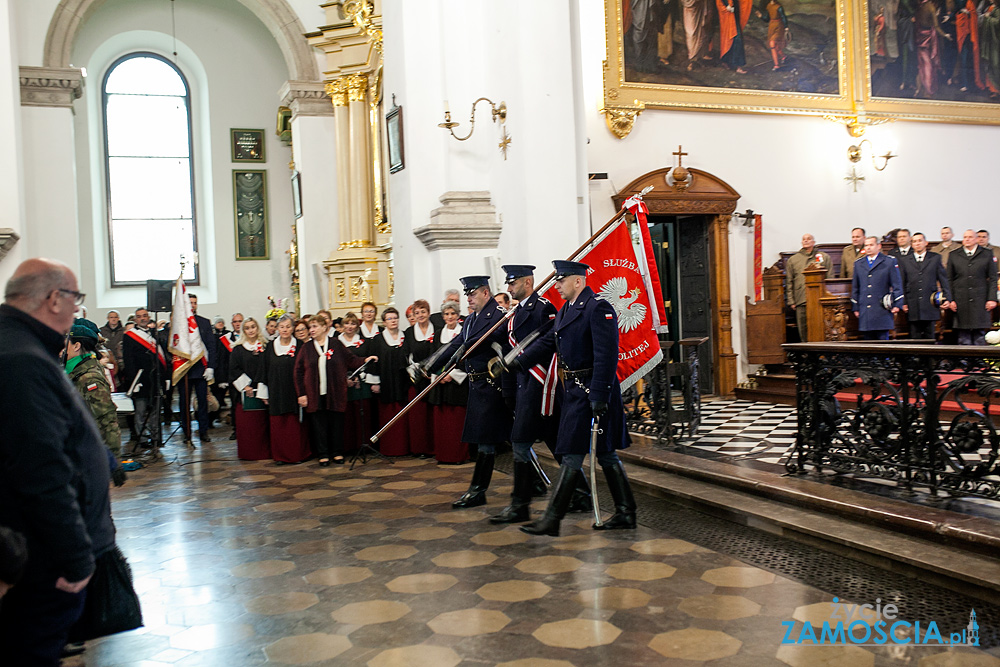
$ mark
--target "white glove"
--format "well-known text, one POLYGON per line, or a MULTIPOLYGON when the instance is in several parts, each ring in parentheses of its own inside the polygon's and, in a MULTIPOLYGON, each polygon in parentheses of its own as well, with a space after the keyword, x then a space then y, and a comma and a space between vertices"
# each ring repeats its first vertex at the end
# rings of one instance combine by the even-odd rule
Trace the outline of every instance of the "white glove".
POLYGON ((224 389, 228 388, 229 384, 230 383, 220 383, 219 382, 218 387, 224 389))
POLYGON ((204 375, 204 379, 209 383, 214 380, 214 369, 210 368, 205 368, 204 375))

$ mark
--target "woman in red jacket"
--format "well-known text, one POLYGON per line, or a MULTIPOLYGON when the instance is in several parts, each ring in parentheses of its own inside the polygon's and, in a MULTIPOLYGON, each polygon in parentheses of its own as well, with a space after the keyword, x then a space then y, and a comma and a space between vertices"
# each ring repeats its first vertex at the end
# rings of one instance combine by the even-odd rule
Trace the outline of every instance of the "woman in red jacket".
MULTIPOLYGON (((298 404, 304 408, 312 446, 319 458, 319 465, 323 467, 329 466, 332 458, 333 463, 343 464, 344 413, 347 403, 347 377, 349 370, 354 370, 362 366, 366 360, 353 355, 338 341, 328 337, 329 328, 325 318, 317 314, 309 320, 311 341, 302 345, 295 358, 295 386, 298 397, 298 404)), ((372 356, 367 359, 377 361, 377 357, 372 356)))

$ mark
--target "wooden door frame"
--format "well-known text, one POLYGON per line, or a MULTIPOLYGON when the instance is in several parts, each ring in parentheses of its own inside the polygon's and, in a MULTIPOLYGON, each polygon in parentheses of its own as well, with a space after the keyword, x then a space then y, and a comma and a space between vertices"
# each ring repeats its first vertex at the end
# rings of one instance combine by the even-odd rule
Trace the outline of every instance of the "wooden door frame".
POLYGON ((634 180, 611 198, 619 211, 624 200, 650 186, 654 188, 643 197, 651 215, 709 215, 709 256, 713 266, 711 271, 712 339, 716 394, 723 396, 732 395, 736 385, 737 371, 737 356, 732 347, 732 315, 729 258, 729 223, 740 196, 738 192, 716 176, 698 169, 684 168, 689 177, 683 181, 675 181, 670 175, 674 168, 662 168, 645 174, 634 180))

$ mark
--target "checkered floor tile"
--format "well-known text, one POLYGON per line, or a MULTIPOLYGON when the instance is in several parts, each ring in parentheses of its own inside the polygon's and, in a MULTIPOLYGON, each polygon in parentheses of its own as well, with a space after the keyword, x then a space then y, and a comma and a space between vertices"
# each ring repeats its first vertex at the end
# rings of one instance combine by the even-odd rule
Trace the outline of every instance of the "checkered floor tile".
POLYGON ((681 441, 684 445, 700 451, 731 457, 750 457, 760 462, 783 465, 794 445, 797 427, 795 408, 791 406, 741 400, 718 400, 703 403, 701 425, 697 438, 681 441))

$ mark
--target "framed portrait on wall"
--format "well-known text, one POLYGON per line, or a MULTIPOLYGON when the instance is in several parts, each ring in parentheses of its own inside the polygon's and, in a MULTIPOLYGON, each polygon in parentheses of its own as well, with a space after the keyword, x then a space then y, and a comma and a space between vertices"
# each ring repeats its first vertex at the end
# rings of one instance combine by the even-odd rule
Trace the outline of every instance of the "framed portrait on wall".
POLYGON ((403 126, 403 120, 402 107, 393 104, 392 108, 387 112, 386 118, 389 172, 395 173, 405 168, 404 155, 403 126))
POLYGON ((269 241, 267 201, 266 174, 265 170, 233 170, 235 235, 236 239, 236 260, 269 260, 269 241))
POLYGON ((231 129, 231 154, 233 162, 249 162, 262 163, 266 162, 263 129, 231 129))
POLYGON ((291 177, 292 197, 294 218, 297 220, 302 217, 301 182, 300 172, 298 170, 294 170, 291 177))

